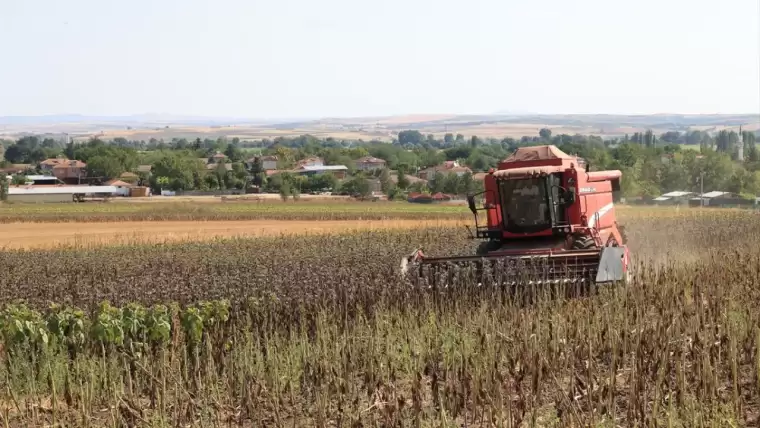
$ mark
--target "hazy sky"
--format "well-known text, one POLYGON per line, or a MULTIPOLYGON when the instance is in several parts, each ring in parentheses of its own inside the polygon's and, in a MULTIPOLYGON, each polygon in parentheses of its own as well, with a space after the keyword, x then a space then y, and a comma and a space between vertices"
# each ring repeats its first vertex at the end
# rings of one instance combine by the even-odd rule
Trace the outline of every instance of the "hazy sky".
POLYGON ((109 115, 149 113, 252 117, 357 116, 418 113, 490 113, 500 111, 555 113, 748 113, 760 111, 760 12, 757 0, 404 0, 106 0, 0 0, 0 115, 28 115, 70 113, 109 115))

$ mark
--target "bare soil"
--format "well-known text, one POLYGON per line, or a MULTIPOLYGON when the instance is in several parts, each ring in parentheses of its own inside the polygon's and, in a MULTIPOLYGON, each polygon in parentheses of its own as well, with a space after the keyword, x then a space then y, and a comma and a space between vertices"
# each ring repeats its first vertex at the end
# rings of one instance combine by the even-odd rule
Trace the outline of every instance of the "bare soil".
POLYGON ((463 224, 461 220, 378 220, 374 221, 358 220, 319 221, 255 220, 251 221, 172 221, 150 222, 74 223, 18 223, 0 224, 0 248, 16 249, 23 248, 52 248, 62 246, 84 246, 189 240, 206 240, 218 238, 264 236, 276 236, 284 234, 299 234, 332 233, 339 231, 364 229, 413 228, 428 226, 447 226, 463 224))

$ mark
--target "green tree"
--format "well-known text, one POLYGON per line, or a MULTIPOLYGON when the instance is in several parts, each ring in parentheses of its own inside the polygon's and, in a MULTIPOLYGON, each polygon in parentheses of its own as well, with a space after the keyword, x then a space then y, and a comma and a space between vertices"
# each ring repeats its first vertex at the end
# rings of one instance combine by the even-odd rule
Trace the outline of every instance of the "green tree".
POLYGON ((453 195, 457 194, 460 187, 460 178, 456 173, 450 172, 446 176, 443 187, 443 192, 447 194, 451 194, 453 195))
POLYGON ((433 178, 429 183, 429 186, 432 193, 436 193, 443 192, 445 188, 446 180, 446 176, 440 171, 436 171, 433 178))
POLYGON ((371 195, 371 187, 369 182, 367 178, 361 175, 357 175, 350 179, 345 181, 341 186, 342 190, 347 192, 351 195, 357 195, 362 197, 366 197, 371 195))
POLYGON ((474 182, 472 174, 469 172, 465 172, 459 179, 457 188, 456 193, 460 195, 465 195, 472 194, 474 189, 474 182))
POLYGON ((228 144, 224 152, 224 153, 228 158, 231 162, 237 162, 242 160, 244 153, 240 148, 238 143, 239 139, 235 138, 232 143, 228 144))
POLYGON ((5 174, 4 173, 0 173, 0 201, 7 201, 9 184, 5 174))
POLYGON ((552 133, 551 129, 547 128, 541 128, 539 131, 539 135, 542 140, 547 141, 551 140, 552 133))
POLYGON ((397 187, 400 189, 405 190, 409 187, 410 183, 410 181, 404 169, 399 169, 397 172, 397 187))
POLYGON ((283 201, 287 201, 288 197, 292 195, 292 185, 290 181, 285 179, 283 179, 282 183, 279 190, 280 197, 281 197, 283 201))
POLYGON ((160 176, 156 178, 156 182, 159 187, 160 190, 163 190, 164 188, 168 188, 168 187, 170 183, 170 177, 164 176, 160 176))
POLYGON ((387 194, 393 184, 390 178, 390 174, 387 168, 383 168, 380 172, 378 176, 380 183, 381 191, 386 194, 387 194))
POLYGON ((126 172, 124 164, 120 162, 118 158, 105 155, 98 155, 89 159, 87 163, 87 169, 89 177, 102 177, 106 179, 117 178, 123 173, 126 172))
POLYGON ((311 175, 307 179, 302 189, 313 192, 318 192, 332 190, 337 189, 338 185, 338 180, 333 174, 329 173, 323 173, 311 175))
MULTIPOLYGON (((159 177, 163 176, 169 179, 168 188, 172 190, 192 190, 196 185, 196 181, 199 186, 202 178, 206 173, 206 169, 204 163, 190 153, 185 151, 161 151, 153 164, 152 172, 154 177, 159 177)), ((158 184, 153 177, 152 187, 158 188, 158 184)))
POLYGON ((424 140, 423 134, 416 130, 405 130, 398 133, 398 140, 400 144, 405 146, 410 145, 420 145, 424 140))
POLYGON ((204 186, 210 190, 218 190, 220 189, 220 185, 216 174, 206 174, 203 179, 204 186))

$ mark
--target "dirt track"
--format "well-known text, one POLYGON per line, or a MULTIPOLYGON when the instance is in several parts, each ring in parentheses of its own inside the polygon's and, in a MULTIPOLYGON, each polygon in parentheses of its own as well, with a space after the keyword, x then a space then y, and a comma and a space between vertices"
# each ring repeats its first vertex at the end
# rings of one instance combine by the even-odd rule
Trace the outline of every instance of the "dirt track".
POLYGON ((48 248, 63 245, 104 245, 134 242, 161 242, 181 240, 200 240, 221 237, 267 236, 300 233, 323 233, 354 229, 411 228, 427 225, 431 226, 461 224, 460 220, 418 220, 338 221, 296 221, 259 220, 255 221, 180 221, 89 223, 22 223, 0 224, 0 248, 48 248))

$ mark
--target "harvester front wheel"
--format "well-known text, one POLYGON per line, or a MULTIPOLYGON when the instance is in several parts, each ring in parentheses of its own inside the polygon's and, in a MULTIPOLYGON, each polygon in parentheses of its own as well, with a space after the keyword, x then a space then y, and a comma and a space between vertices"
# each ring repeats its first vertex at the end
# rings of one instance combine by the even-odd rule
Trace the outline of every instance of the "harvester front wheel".
POLYGON ((588 249, 597 246, 592 236, 583 236, 577 238, 573 241, 572 248, 575 249, 588 249))
POLYGON ((498 241, 492 241, 488 240, 479 244, 476 250, 476 255, 481 256, 487 255, 488 253, 499 249, 501 245, 498 241))

